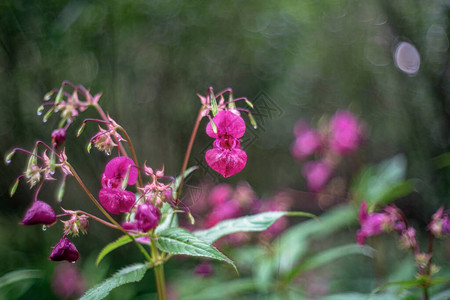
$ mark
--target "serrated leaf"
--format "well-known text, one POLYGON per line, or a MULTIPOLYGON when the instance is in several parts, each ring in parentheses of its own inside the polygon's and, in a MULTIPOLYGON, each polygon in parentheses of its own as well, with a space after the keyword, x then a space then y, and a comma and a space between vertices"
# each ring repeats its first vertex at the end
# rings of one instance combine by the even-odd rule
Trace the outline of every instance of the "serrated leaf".
POLYGON ((95 286, 86 292, 83 297, 79 298, 82 300, 98 300, 102 299, 108 295, 112 289, 118 287, 127 283, 136 282, 140 281, 143 277, 148 268, 147 269, 147 264, 136 264, 124 268, 119 271, 112 276, 101 283, 95 286))
POLYGON ((0 288, 1 288, 7 285, 24 280, 31 279, 37 279, 42 277, 42 273, 40 270, 26 269, 24 270, 18 270, 7 273, 0 277, 0 288))
POLYGON ((221 237, 234 233, 239 232, 254 232, 263 231, 267 229, 275 222, 280 218, 286 215, 297 216, 314 217, 314 215, 308 213, 298 212, 293 212, 276 211, 272 212, 259 213, 260 214, 233 219, 226 220, 219 223, 210 229, 198 231, 194 232, 194 234, 203 240, 209 243, 212 243, 221 237))
POLYGON ((232 265, 237 273, 237 269, 233 261, 228 258, 214 247, 190 232, 180 227, 166 229, 160 232, 157 241, 157 247, 161 250, 170 254, 182 254, 192 256, 206 257, 226 262, 232 265))
POLYGON ((132 241, 130 237, 127 235, 123 235, 125 236, 120 237, 116 240, 113 242, 112 242, 103 248, 98 255, 95 263, 98 267, 98 265, 105 256, 114 250, 118 248, 131 242, 132 241))

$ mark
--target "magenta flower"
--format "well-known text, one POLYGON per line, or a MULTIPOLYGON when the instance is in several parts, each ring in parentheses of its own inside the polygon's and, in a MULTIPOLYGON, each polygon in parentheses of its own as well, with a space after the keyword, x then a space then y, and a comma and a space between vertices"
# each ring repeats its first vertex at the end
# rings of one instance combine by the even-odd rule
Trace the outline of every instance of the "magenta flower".
POLYGON ((390 224, 391 219, 388 214, 382 213, 368 213, 368 205, 365 201, 361 203, 359 214, 359 220, 361 227, 361 229, 357 231, 357 244, 363 245, 365 241, 366 237, 380 234, 384 232, 388 224, 390 224))
POLYGON ((432 217, 432 220, 428 226, 428 228, 432 233, 433 235, 437 237, 441 237, 446 234, 450 234, 450 220, 448 211, 444 211, 443 207, 440 207, 432 217))
POLYGON ((59 129, 55 129, 52 133, 51 136, 53 144, 59 145, 63 143, 65 141, 66 137, 66 130, 63 128, 57 128, 59 129))
POLYGON ((129 169, 129 175, 127 184, 132 185, 136 183, 138 176, 138 172, 132 159, 125 157, 117 157, 109 161, 107 165, 106 165, 104 173, 102 177, 102 186, 104 187, 117 188, 121 187, 123 181, 129 169))
POLYGON ((50 256, 49 259, 53 261, 61 261, 66 260, 70 262, 73 262, 78 260, 79 256, 79 254, 74 244, 67 238, 63 238, 54 246, 50 256))
POLYGON ((295 140, 291 146, 291 152, 294 158, 299 159, 297 160, 302 160, 315 153, 321 148, 322 143, 322 139, 319 133, 311 128, 304 122, 300 120, 296 124, 294 128, 294 132, 296 136, 295 140))
POLYGON ((233 193, 233 188, 228 184, 223 183, 225 184, 220 184, 215 186, 210 192, 210 196, 209 197, 212 205, 219 205, 226 202, 227 201, 232 197, 233 193))
POLYGON ((306 178, 307 182, 308 189, 313 192, 318 192, 323 189, 330 177, 332 173, 332 169, 327 163, 320 161, 312 161, 305 164, 302 169, 303 176, 306 178))
POLYGON ((33 225, 37 224, 50 225, 56 222, 56 215, 54 211, 51 206, 44 202, 39 200, 33 202, 32 206, 28 209, 21 223, 23 225, 33 225))
POLYGON ((137 226, 139 230, 143 232, 147 232, 152 229, 157 227, 158 224, 161 218, 161 213, 159 209, 157 208, 152 204, 142 204, 137 207, 137 211, 135 215, 135 219, 137 222, 137 226))
POLYGON ((241 117, 230 111, 221 111, 212 119, 217 129, 217 133, 214 132, 211 122, 207 125, 206 131, 208 135, 216 139, 213 145, 213 149, 208 150, 206 153, 205 158, 208 164, 211 168, 225 177, 231 176, 241 171, 246 166, 247 157, 246 153, 240 149, 240 143, 239 138, 242 137, 245 132, 245 122, 241 117))
POLYGON ((80 271, 75 264, 65 263, 61 263, 56 266, 52 278, 52 282, 51 286, 54 293, 64 299, 78 299, 83 295, 86 290, 86 282, 83 276, 80 271))
POLYGON ((205 224, 206 228, 209 228, 224 220, 235 218, 241 216, 241 207, 240 203, 236 200, 231 200, 224 203, 215 206, 209 215, 205 218, 205 224))
POLYGON ((102 188, 99 193, 99 201, 107 211, 113 214, 117 214, 129 212, 134 205, 136 200, 135 194, 131 192, 123 190, 116 188, 102 188))
POLYGON ((214 270, 210 262, 202 262, 196 266, 194 270, 194 273, 198 274, 199 276, 204 277, 211 275, 214 273, 214 270))
POLYGON ((330 138, 329 142, 331 150, 341 155, 348 154, 356 150, 356 148, 360 145, 362 138, 362 129, 357 119, 353 114, 348 111, 337 111, 332 118, 330 122, 330 138))

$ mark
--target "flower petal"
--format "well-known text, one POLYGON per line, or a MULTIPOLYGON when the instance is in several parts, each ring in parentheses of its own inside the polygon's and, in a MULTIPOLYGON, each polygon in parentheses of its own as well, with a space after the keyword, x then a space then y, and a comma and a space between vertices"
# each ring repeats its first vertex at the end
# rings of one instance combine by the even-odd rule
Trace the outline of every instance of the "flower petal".
POLYGON ((132 185, 136 183, 138 175, 138 170, 134 167, 135 165, 132 159, 123 156, 121 157, 117 157, 108 162, 107 166, 106 164, 104 175, 109 179, 114 179, 118 181, 119 187, 126 174, 129 168, 130 168, 128 181, 128 185, 132 185))
POLYGON ((210 137, 217 138, 224 135, 229 135, 235 138, 239 138, 243 136, 246 129, 244 120, 238 115, 230 111, 221 111, 212 119, 217 128, 217 134, 215 134, 212 128, 211 122, 208 123, 206 130, 207 133, 210 137))
POLYGON ((128 212, 134 205, 136 199, 135 195, 131 192, 115 188, 102 188, 99 193, 99 201, 107 211, 113 214, 118 214, 128 212))
POLYGON ((208 164, 211 168, 225 177, 231 176, 241 171, 245 167, 247 159, 247 156, 244 150, 233 148, 235 149, 229 149, 213 148, 206 152, 205 158, 208 164))

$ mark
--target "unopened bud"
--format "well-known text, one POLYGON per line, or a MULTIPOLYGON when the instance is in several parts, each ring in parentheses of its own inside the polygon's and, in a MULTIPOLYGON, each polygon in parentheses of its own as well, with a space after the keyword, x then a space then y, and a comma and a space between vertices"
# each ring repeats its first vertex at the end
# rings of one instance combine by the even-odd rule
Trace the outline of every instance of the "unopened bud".
POLYGON ((79 256, 79 255, 78 251, 73 243, 67 238, 63 238, 54 246, 50 256, 49 259, 53 261, 61 261, 65 260, 70 262, 74 262, 78 260, 79 256))
POLYGON ((37 199, 33 204, 27 211, 21 223, 23 225, 33 225, 37 224, 50 225, 56 222, 56 215, 54 211, 51 206, 44 202, 37 199))

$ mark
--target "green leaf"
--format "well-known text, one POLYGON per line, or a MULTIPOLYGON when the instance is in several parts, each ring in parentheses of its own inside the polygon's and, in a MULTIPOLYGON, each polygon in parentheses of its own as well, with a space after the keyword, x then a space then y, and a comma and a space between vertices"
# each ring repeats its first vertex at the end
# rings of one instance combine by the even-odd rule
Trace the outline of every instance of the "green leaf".
POLYGON ((135 264, 124 268, 119 271, 111 277, 87 291, 81 299, 82 300, 98 300, 102 299, 108 295, 112 289, 118 287, 127 283, 136 282, 140 281, 143 277, 148 268, 148 264, 135 264))
MULTIPOLYGON (((173 196, 175 200, 176 198, 177 200, 177 191, 181 182, 181 175, 179 175, 175 180, 172 185, 173 196)), ((184 172, 184 178, 187 178, 191 173, 199 168, 198 166, 193 166, 189 168, 184 172)))
POLYGON ((155 232, 157 234, 165 229, 178 226, 178 217, 171 206, 167 203, 164 203, 161 212, 163 216, 161 223, 156 227, 155 232))
POLYGON ((375 289, 372 293, 373 294, 375 294, 389 287, 396 286, 406 289, 414 287, 419 287, 422 283, 423 285, 423 278, 417 278, 419 279, 404 280, 400 281, 392 282, 387 283, 375 289))
POLYGON ((113 242, 112 242, 106 246, 102 249, 97 257, 95 264, 98 265, 105 256, 114 250, 118 248, 131 242, 132 241, 130 237, 126 235, 125 235, 121 237, 120 237, 116 240, 113 242))
POLYGON ((264 231, 280 218, 288 215, 293 216, 316 217, 313 215, 308 213, 300 212, 291 212, 276 211, 272 212, 268 212, 262 213, 255 215, 222 221, 210 229, 198 231, 194 232, 194 234, 208 243, 212 243, 221 237, 227 235, 238 232, 251 232, 264 231))
POLYGON ((214 247, 190 232, 180 227, 166 229, 160 232, 157 241, 157 245, 160 250, 172 254, 182 254, 192 256, 206 257, 226 262, 232 265, 237 273, 237 269, 234 263, 228 258, 214 247))
POLYGON ((237 279, 239 280, 227 281, 222 283, 218 283, 213 285, 204 285, 204 288, 199 290, 195 290, 193 294, 189 295, 182 295, 182 299, 187 300, 199 300, 203 299, 207 300, 218 299, 228 299, 235 298, 236 296, 255 291, 256 289, 256 285, 252 279, 237 279))
POLYGON ((330 249, 324 251, 314 255, 304 260, 301 264, 296 267, 288 274, 286 279, 289 281, 292 281, 300 275, 312 269, 317 268, 337 259, 348 255, 359 254, 365 255, 371 257, 374 251, 374 249, 368 246, 360 246, 356 244, 350 244, 346 245, 337 247, 330 249))
POLYGON ((41 271, 37 270, 30 269, 26 269, 24 270, 18 270, 7 273, 1 277, 0 278, 0 288, 10 284, 24 280, 31 279, 37 279, 42 277, 42 275, 41 271))
POLYGON ((352 186, 352 193, 356 199, 362 200, 366 200, 371 204, 383 203, 384 204, 391 202, 397 198, 409 194, 413 189, 411 181, 405 181, 405 178, 407 163, 405 156, 401 154, 399 154, 374 166, 370 166, 363 169, 352 186))

